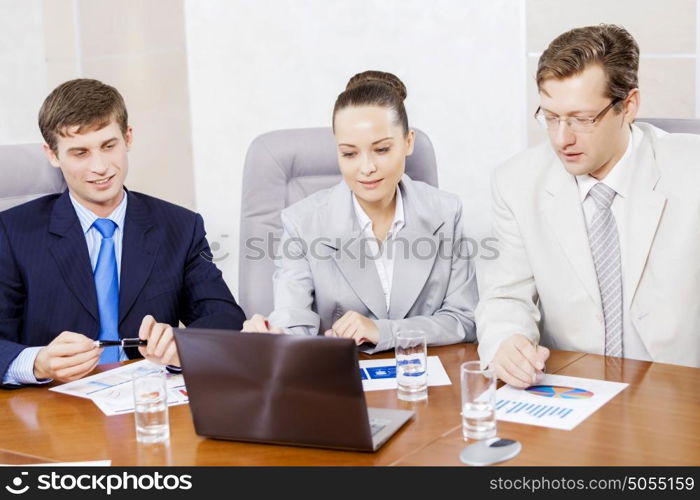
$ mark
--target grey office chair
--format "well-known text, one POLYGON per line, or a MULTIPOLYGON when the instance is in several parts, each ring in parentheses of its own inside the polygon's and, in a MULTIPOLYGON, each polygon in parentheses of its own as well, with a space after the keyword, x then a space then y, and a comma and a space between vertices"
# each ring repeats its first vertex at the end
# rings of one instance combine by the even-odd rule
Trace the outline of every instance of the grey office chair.
POLYGON ((681 119, 659 118, 638 118, 636 121, 648 123, 670 133, 681 133, 700 134, 700 120, 696 119, 681 119))
MULTIPOLYGON (((254 139, 248 150, 245 162, 242 185, 239 253, 239 290, 237 298, 249 318, 254 313, 269 314, 273 309, 272 285, 274 241, 281 236, 281 224, 279 216, 282 209, 317 191, 334 185, 342 179, 338 168, 336 144, 331 128, 308 128, 275 131, 264 134, 254 139)), ((436 161, 433 146, 425 133, 416 130, 414 153, 406 159, 406 172, 412 179, 426 182, 434 186, 438 185, 436 161)))
POLYGON ((20 145, 0 145, 0 211, 4 210, 44 195, 65 191, 66 185, 60 169, 54 167, 48 162, 40 144, 24 144, 20 145))

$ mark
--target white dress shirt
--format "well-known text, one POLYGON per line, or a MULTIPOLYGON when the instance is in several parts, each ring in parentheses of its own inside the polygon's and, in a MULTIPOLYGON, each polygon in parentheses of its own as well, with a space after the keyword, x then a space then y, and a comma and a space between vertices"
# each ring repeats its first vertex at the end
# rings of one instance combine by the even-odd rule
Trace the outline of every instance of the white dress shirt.
POLYGON ((352 196, 354 209, 361 231, 365 246, 368 251, 368 256, 374 260, 375 265, 382 287, 386 303, 387 311, 389 311, 392 284, 393 280, 393 252, 387 250, 388 247, 387 242, 396 237, 398 233, 405 225, 403 202, 400 189, 397 186, 396 193, 396 198, 395 211, 393 221, 387 234, 384 241, 379 242, 373 232, 373 224, 370 218, 361 206, 354 194, 352 196))
MULTIPOLYGON (((641 134, 635 134, 632 130, 626 152, 604 179, 600 181, 589 175, 581 175, 576 177, 587 228, 591 225, 596 208, 594 200, 588 195, 591 188, 599 181, 616 191, 611 207, 617 226, 620 241, 621 259, 621 268, 623 280, 623 304, 628 304, 628 291, 626 287, 625 261, 626 251, 625 233, 623 226, 626 220, 629 194, 630 179, 634 174, 634 158, 642 139, 641 134)), ((623 357, 628 358, 646 360, 652 360, 639 335, 631 321, 628 307, 623 307, 623 357)))
MULTIPOLYGON (((51 382, 51 379, 37 380, 34 376, 33 370, 36 357, 43 346, 36 346, 23 349, 10 365, 3 378, 3 384, 14 385, 45 383, 51 382)), ((85 237, 93 272, 96 266, 102 240, 102 236, 93 225, 94 221, 99 217, 91 211, 83 206, 69 193, 70 200, 74 208, 85 237)), ((125 215, 127 204, 127 195, 125 191, 123 198, 117 207, 107 218, 113 221, 117 226, 113 235, 115 254, 117 265, 118 277, 120 277, 125 215)), ((120 361, 128 359, 126 355, 120 346, 120 361)))

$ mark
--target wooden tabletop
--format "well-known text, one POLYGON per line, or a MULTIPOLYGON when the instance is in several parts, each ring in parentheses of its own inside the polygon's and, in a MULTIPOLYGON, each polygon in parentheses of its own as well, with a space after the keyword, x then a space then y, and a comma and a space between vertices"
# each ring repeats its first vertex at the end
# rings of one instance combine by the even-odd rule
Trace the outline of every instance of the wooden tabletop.
MULTIPOLYGON (((561 375, 629 383, 628 387, 571 431, 553 429, 498 421, 498 436, 519 440, 524 448, 519 455, 504 464, 511 466, 558 465, 700 465, 700 393, 697 389, 700 385, 700 369, 587 354, 557 371, 561 375)), ((460 465, 459 454, 466 444, 459 428, 395 463, 399 465, 460 465)))
MULTIPOLYGON (((65 462, 76 461, 111 460, 113 465, 458 465, 458 453, 465 445, 461 438, 459 368, 462 362, 477 359, 475 345, 460 344, 429 349, 429 355, 438 355, 452 382, 449 386, 430 387, 428 401, 417 403, 398 401, 395 391, 376 391, 365 393, 369 407, 414 409, 417 415, 375 454, 224 441, 201 438, 195 434, 188 404, 169 408, 171 439, 166 445, 147 445, 136 442, 133 414, 106 417, 91 401, 48 391, 47 387, 30 387, 14 390, 0 390, 0 415, 4 416, 0 434, 0 463, 34 463, 38 460, 65 462)), ((521 455, 507 464, 515 465, 552 464, 700 464, 700 440, 698 436, 700 399, 694 388, 700 381, 700 369, 625 360, 607 360, 603 357, 555 350, 547 363, 548 372, 626 382, 631 386, 571 432, 499 422, 499 435, 520 440, 524 447, 521 455)), ((391 353, 372 357, 391 357, 391 353)))

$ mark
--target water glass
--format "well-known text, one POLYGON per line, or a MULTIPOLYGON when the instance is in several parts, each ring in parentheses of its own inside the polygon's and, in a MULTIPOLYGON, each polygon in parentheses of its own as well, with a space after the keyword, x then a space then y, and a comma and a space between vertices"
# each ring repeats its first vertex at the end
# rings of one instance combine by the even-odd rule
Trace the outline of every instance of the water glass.
POLYGON ((395 333, 395 350, 398 399, 406 401, 417 401, 427 399, 428 395, 427 374, 427 356, 426 337, 423 331, 410 330, 395 333))
POLYGON ((462 428, 464 440, 479 440, 496 437, 496 412, 495 408, 496 390, 496 377, 494 371, 487 369, 482 371, 479 360, 464 363, 460 366, 462 417, 462 428))
POLYGON ((133 392, 135 408, 136 440, 143 443, 158 443, 168 441, 170 432, 168 415, 166 374, 163 370, 139 375, 133 377, 133 392))

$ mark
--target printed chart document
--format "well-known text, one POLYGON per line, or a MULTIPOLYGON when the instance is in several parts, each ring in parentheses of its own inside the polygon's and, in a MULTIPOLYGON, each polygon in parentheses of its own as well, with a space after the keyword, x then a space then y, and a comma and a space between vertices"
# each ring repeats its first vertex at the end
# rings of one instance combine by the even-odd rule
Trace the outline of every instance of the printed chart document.
POLYGON ((554 375, 546 375, 541 382, 522 390, 504 386, 496 391, 496 416, 498 420, 569 430, 574 428, 628 386, 628 384, 591 379, 554 375))
MULTIPOLYGON (((396 361, 394 357, 390 359, 362 360, 359 362, 363 388, 365 391, 386 390, 397 389, 396 370, 396 361)), ((438 356, 428 356, 427 360, 428 386, 432 386, 451 385, 451 382, 438 356)))
MULTIPOLYGON (((49 390, 69 395, 91 399, 107 416, 134 412, 134 407, 132 384, 132 377, 161 371, 162 367, 147 360, 143 360, 75 381, 51 388, 49 390)), ((168 406, 184 404, 189 402, 183 376, 179 374, 171 374, 167 373, 168 397, 168 406)))

